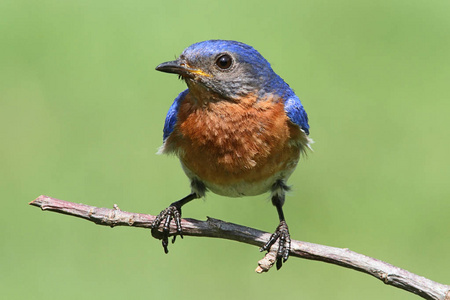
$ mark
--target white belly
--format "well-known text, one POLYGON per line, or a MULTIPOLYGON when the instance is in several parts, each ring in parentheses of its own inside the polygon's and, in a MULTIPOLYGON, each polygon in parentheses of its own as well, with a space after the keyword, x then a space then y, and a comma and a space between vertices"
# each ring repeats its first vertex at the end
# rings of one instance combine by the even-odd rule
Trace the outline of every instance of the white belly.
POLYGON ((225 185, 221 185, 206 181, 200 179, 192 172, 182 164, 183 169, 186 174, 189 178, 191 180, 195 179, 204 183, 207 189, 216 194, 224 196, 231 197, 253 196, 262 194, 271 191, 272 186, 276 181, 281 179, 285 181, 288 179, 294 170, 296 164, 292 166, 292 168, 279 172, 263 180, 257 182, 253 182, 241 181, 225 185))

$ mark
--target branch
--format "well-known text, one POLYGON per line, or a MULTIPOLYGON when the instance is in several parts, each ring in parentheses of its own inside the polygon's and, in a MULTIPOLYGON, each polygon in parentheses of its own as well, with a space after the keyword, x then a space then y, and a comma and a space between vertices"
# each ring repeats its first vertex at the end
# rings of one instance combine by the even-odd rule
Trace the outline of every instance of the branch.
MULTIPOLYGON (((291 244, 291 257, 297 257, 325 262, 356 270, 370 275, 381 280, 386 284, 391 285, 416 294, 426 299, 445 300, 450 300, 450 286, 441 284, 379 260, 345 249, 293 240, 291 244)), ((99 225, 113 226, 128 226, 150 228, 155 216, 122 211, 115 204, 113 209, 101 208, 64 201, 42 195, 28 204, 47 210, 82 218, 93 222, 99 225)), ((206 221, 201 221, 193 219, 182 219, 183 235, 188 236, 196 236, 228 239, 261 247, 269 238, 271 234, 259 230, 211 218, 206 221)), ((271 250, 260 262, 256 271, 259 273, 268 271, 274 263, 276 252, 271 250)), ((176 228, 171 223, 170 234, 176 234, 176 228)), ((153 232, 154 238, 160 238, 158 232, 153 232)), ((277 245, 273 245, 272 249, 276 249, 277 245)))

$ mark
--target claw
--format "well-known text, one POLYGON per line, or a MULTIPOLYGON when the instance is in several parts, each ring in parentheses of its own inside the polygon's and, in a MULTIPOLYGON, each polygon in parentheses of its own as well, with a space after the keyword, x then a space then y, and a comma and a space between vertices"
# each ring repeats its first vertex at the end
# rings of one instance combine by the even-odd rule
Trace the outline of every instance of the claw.
MULTIPOLYGON (((161 224, 163 224, 161 237, 163 249, 166 254, 169 252, 168 247, 169 241, 168 243, 168 238, 170 234, 170 224, 173 219, 176 225, 177 230, 177 234, 183 237, 182 233, 181 220, 181 209, 173 205, 171 205, 160 213, 153 222, 151 226, 153 232, 158 230, 161 224)), ((173 244, 176 239, 176 235, 174 235, 172 241, 173 244)))
POLYGON ((289 257, 290 250, 291 246, 291 241, 289 232, 288 227, 285 221, 281 221, 276 230, 271 236, 264 246, 260 248, 260 251, 269 251, 272 246, 278 240, 278 247, 276 257, 277 261, 276 262, 277 271, 281 268, 283 263, 286 262, 289 257))

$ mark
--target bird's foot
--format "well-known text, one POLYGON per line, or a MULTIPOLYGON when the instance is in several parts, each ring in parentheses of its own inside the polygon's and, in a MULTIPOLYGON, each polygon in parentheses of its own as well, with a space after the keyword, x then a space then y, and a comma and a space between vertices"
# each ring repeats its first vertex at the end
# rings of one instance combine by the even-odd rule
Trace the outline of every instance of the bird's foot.
POLYGON ((153 236, 162 240, 162 245, 166 254, 168 253, 168 238, 170 234, 170 221, 174 220, 176 227, 177 232, 173 237, 172 242, 173 244, 175 241, 177 233, 182 238, 183 238, 181 223, 181 207, 175 206, 177 205, 172 204, 158 215, 153 222, 151 226, 152 230, 152 234, 153 236), (162 226, 162 232, 159 231, 160 226, 162 226))
POLYGON ((279 224, 275 232, 271 236, 267 243, 262 247, 261 246, 260 251, 269 251, 272 245, 278 241, 278 248, 276 256, 276 266, 278 271, 281 268, 283 263, 287 261, 290 252, 291 242, 289 231, 286 223, 283 219, 279 224))

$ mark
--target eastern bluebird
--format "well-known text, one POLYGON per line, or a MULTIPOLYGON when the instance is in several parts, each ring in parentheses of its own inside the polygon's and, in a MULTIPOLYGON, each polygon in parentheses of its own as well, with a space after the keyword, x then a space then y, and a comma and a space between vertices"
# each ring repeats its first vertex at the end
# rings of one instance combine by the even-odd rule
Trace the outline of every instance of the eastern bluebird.
POLYGON ((236 41, 218 40, 209 40, 194 44, 185 49, 178 59, 160 64, 155 69, 159 71, 177 74, 186 82, 188 89, 180 93, 171 106, 166 116, 163 134, 163 143, 159 153, 178 155, 184 171, 190 180, 191 193, 182 199, 173 203, 159 214, 152 225, 152 231, 163 226, 162 239, 163 250, 168 253, 169 224, 173 219, 177 228, 177 233, 182 238, 182 229, 180 224, 181 207, 194 199, 201 198, 209 190, 217 194, 232 197, 258 195, 270 191, 272 203, 276 207, 280 222, 274 233, 260 251, 268 250, 278 240, 277 261, 277 270, 288 259, 290 248, 290 236, 282 208, 285 201, 285 193, 290 189, 285 183, 296 167, 301 153, 310 146, 308 117, 299 99, 285 81, 273 71, 270 64, 260 53, 250 46, 236 41))

